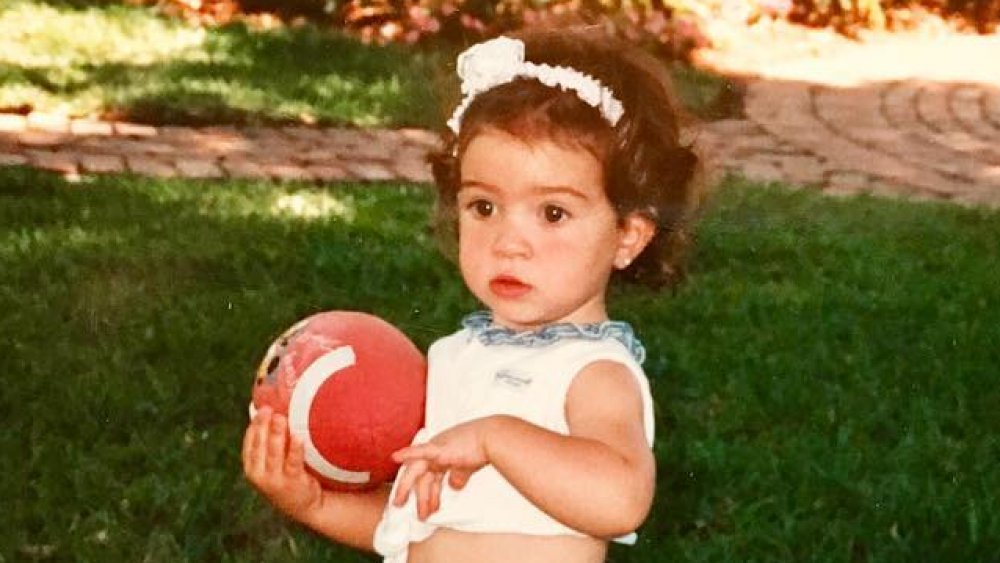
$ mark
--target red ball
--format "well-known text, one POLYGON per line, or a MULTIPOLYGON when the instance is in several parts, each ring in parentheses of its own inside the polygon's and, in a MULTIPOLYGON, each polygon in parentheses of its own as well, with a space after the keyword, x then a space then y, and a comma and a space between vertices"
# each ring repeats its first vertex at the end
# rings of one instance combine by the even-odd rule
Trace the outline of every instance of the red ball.
POLYGON ((394 478, 398 465, 391 460, 391 453, 408 445, 423 424, 426 376, 426 361, 419 349, 401 332, 386 321, 365 313, 342 311, 329 311, 310 316, 291 327, 271 345, 259 368, 252 396, 251 415, 265 405, 288 417, 290 433, 304 441, 307 468, 317 476, 325 487, 338 490, 355 490, 371 488, 394 478))

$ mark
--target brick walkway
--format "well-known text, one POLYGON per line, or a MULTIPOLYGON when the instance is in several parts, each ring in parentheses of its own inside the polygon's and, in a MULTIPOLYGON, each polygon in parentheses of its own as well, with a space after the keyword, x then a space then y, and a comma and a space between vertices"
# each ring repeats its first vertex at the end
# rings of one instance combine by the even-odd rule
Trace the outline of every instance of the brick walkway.
MULTIPOLYGON (((747 79, 745 119, 711 122, 700 129, 699 140, 720 169, 764 181, 780 181, 836 194, 866 192, 1000 207, 1000 63, 1000 36, 881 36, 857 44, 838 38, 802 42, 755 30, 733 47, 700 54, 700 64, 747 79)), ((132 172, 166 177, 219 178, 266 178, 323 181, 350 179, 429 181, 429 173, 422 156, 437 142, 433 133, 420 130, 373 130, 308 128, 162 127, 61 118, 57 116, 0 114, 0 165, 26 164, 67 174, 132 172)))
POLYGON ((269 128, 203 127, 154 127, 129 123, 96 121, 32 114, 27 116, 0 114, 0 165, 25 164, 66 174, 131 172, 162 177, 215 178, 269 178, 283 180, 328 181, 354 179, 373 181, 399 179, 428 182, 431 178, 423 157, 436 143, 436 136, 429 132, 415 129, 391 130, 329 129, 293 126, 269 128))
POLYGON ((708 53, 701 63, 726 73, 749 75, 744 110, 746 119, 717 122, 707 125, 700 139, 723 169, 764 181, 778 180, 838 194, 868 193, 1000 206, 1000 36, 901 36, 873 37, 861 44, 832 38, 821 53, 808 53, 777 41, 760 42, 756 58, 750 49, 708 53))

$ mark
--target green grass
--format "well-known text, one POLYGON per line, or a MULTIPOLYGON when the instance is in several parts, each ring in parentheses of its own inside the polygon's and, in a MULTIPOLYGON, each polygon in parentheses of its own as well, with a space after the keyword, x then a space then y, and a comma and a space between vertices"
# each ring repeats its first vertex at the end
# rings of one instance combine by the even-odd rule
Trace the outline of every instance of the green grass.
POLYGON ((435 54, 410 52, 402 48, 369 46, 332 32, 324 32, 310 26, 254 32, 241 25, 205 29, 187 26, 180 21, 157 17, 150 9, 114 5, 77 8, 31 0, 5 0, 0 7, 0 108, 64 112, 73 115, 99 115, 150 123, 250 123, 299 121, 366 126, 436 126, 442 114, 430 79, 441 66, 435 54))
MULTIPOLYGON (((280 122, 301 122, 331 125, 440 127, 448 112, 446 99, 457 98, 457 79, 449 75, 458 46, 442 46, 418 50, 397 46, 370 46, 332 31, 305 26, 255 32, 238 23, 220 28, 194 28, 177 20, 159 17, 150 9, 107 3, 73 8, 71 3, 40 0, 6 0, 0 6, 0 111, 45 111, 80 116, 96 116, 156 124, 254 124, 280 122)), ((733 115, 740 95, 727 80, 679 65, 672 72, 681 101, 698 117, 712 119, 733 115)))
MULTIPOLYGON (((243 482, 238 457, 252 373, 269 340, 296 319, 321 309, 360 309, 377 313, 404 329, 422 347, 450 330, 472 306, 452 265, 440 258, 425 228, 430 197, 423 185, 317 186, 290 184, 172 181, 109 176, 66 185, 59 177, 19 168, 0 168, 0 371, 4 380, 0 401, 0 561, 352 561, 366 558, 332 546, 277 517, 243 482), (305 201, 316 213, 291 215, 288 197, 305 201)), ((994 268, 1000 260, 1000 212, 862 198, 840 200, 731 182, 718 193, 704 220, 691 282, 672 296, 631 288, 615 291, 615 315, 633 321, 647 345, 659 420, 656 448, 660 474, 656 505, 636 548, 614 547, 612 561, 987 561, 1000 554, 1000 468, 1000 388, 995 384, 1000 357, 1000 295, 994 268)))
POLYGON ((693 282, 672 300, 651 302, 650 295, 625 295, 623 310, 633 319, 653 352, 650 370, 667 373, 659 381, 661 503, 646 533, 675 556, 664 560, 995 561, 1000 553, 1000 511, 993 501, 1000 477, 994 461, 1000 453, 997 375, 1000 353, 1000 293, 995 280, 995 266, 1000 260, 1000 215, 992 212, 868 199, 833 201, 811 194, 766 190, 724 190, 703 225, 693 282))
POLYGON ((713 120, 739 117, 742 113, 743 88, 738 83, 715 74, 693 67, 675 63, 671 68, 671 75, 680 105, 700 120, 713 120))

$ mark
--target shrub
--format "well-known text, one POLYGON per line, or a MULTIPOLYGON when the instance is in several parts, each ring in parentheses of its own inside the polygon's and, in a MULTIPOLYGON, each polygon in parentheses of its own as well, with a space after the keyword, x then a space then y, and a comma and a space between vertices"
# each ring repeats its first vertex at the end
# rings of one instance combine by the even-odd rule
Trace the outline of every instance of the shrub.
MULTIPOLYGON (((215 22, 226 21, 235 15, 259 12, 274 14, 284 19, 304 18, 318 23, 346 29, 368 41, 418 43, 431 41, 464 44, 527 25, 570 22, 603 25, 615 33, 654 45, 669 54, 682 57, 693 48, 707 44, 702 30, 709 22, 721 20, 739 25, 763 19, 783 19, 810 26, 833 27, 842 32, 861 27, 878 29, 904 27, 918 14, 927 13, 959 21, 963 26, 990 33, 1000 18, 1000 0, 126 0, 154 2, 171 10, 215 22)), ((81 3, 111 1, 107 0, 51 0, 81 3)))

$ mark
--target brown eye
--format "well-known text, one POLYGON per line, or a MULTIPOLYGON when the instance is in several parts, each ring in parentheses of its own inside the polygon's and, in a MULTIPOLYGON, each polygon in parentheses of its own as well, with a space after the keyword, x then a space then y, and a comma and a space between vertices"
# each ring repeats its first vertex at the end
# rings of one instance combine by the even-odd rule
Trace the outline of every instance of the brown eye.
POLYGON ((565 209, 555 205, 547 205, 544 209, 544 217, 547 223, 557 223, 565 219, 568 215, 565 209))
POLYGON ((486 200, 477 200, 472 202, 469 206, 475 214, 481 217, 488 217, 492 215, 495 209, 493 203, 486 200))

